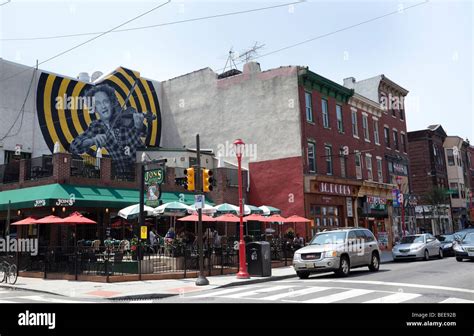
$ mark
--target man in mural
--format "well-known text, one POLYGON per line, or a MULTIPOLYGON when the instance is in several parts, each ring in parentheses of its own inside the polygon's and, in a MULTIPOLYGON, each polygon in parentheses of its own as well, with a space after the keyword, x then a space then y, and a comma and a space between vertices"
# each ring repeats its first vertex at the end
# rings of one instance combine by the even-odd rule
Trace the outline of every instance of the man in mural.
POLYGON ((130 107, 121 112, 121 107, 116 96, 113 88, 106 84, 100 84, 89 89, 85 94, 87 102, 92 102, 91 111, 97 113, 100 118, 93 121, 85 131, 74 139, 70 145, 69 151, 73 154, 81 154, 87 151, 90 147, 94 146, 107 149, 110 156, 118 173, 124 173, 132 171, 132 166, 135 162, 137 147, 143 146, 140 136, 146 135, 146 127, 144 124, 144 115, 130 107))

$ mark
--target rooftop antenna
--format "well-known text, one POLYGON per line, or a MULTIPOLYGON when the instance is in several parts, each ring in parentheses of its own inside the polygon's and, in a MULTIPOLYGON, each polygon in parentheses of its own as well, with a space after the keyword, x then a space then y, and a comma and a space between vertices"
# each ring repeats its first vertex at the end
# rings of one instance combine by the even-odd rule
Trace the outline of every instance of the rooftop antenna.
POLYGON ((258 54, 258 50, 263 48, 266 45, 264 44, 258 44, 257 40, 251 48, 242 52, 238 57, 239 60, 244 63, 248 63, 251 60, 256 58, 258 54))
POLYGON ((233 69, 237 69, 237 67, 235 61, 235 51, 234 53, 233 48, 232 46, 229 50, 228 55, 223 71, 223 73, 226 72, 227 66, 229 66, 229 71, 233 69))

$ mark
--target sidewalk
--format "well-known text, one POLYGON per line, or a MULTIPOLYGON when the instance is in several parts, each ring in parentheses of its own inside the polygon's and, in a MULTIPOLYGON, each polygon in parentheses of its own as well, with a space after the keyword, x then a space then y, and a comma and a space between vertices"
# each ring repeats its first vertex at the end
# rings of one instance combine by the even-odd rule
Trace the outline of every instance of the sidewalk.
MULTIPOLYGON (((293 267, 287 266, 288 267, 272 268, 272 277, 252 277, 249 279, 237 279, 235 274, 224 275, 208 277, 209 282, 209 286, 195 286, 196 278, 190 278, 167 280, 159 280, 137 281, 108 283, 81 281, 60 280, 20 277, 15 285, 10 285, 2 284, 0 287, 4 287, 13 288, 19 290, 24 289, 39 292, 64 296, 70 298, 97 298, 120 299, 145 298, 150 299, 167 297, 175 295, 183 295, 187 293, 196 292, 221 287, 226 287, 279 280, 296 277, 293 267)), ((393 261, 391 252, 382 250, 381 263, 388 263, 393 261)))

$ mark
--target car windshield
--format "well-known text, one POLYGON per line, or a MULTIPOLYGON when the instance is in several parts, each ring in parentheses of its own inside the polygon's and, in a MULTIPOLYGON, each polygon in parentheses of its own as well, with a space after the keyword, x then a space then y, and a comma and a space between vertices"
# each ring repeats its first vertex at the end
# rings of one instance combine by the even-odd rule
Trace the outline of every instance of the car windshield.
POLYGON ((336 244, 344 242, 346 238, 346 232, 326 232, 324 233, 320 233, 318 234, 311 240, 310 245, 317 245, 332 244, 336 244))
POLYGON ((474 244, 474 233, 468 233, 465 238, 464 238, 462 242, 464 243, 462 244, 474 244))
POLYGON ((453 242, 454 240, 454 235, 440 235, 438 238, 439 241, 442 242, 453 242))
POLYGON ((401 239, 401 244, 422 243, 424 243, 424 236, 406 236, 401 239))

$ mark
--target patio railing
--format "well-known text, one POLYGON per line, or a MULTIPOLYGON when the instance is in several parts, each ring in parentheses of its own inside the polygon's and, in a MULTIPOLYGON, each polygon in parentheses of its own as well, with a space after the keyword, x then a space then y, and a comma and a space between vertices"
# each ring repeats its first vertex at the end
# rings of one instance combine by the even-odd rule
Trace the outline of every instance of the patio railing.
POLYGON ((20 161, 12 161, 12 162, 5 164, 0 165, 0 183, 12 183, 17 182, 19 181, 20 165, 20 161))
POLYGON ((53 160, 51 155, 45 155, 45 156, 29 159, 25 161, 25 180, 33 180, 41 178, 53 176, 53 160))
POLYGON ((71 167, 70 176, 77 176, 89 178, 95 178, 100 179, 100 160, 90 156, 79 157, 77 156, 71 159, 71 167))

